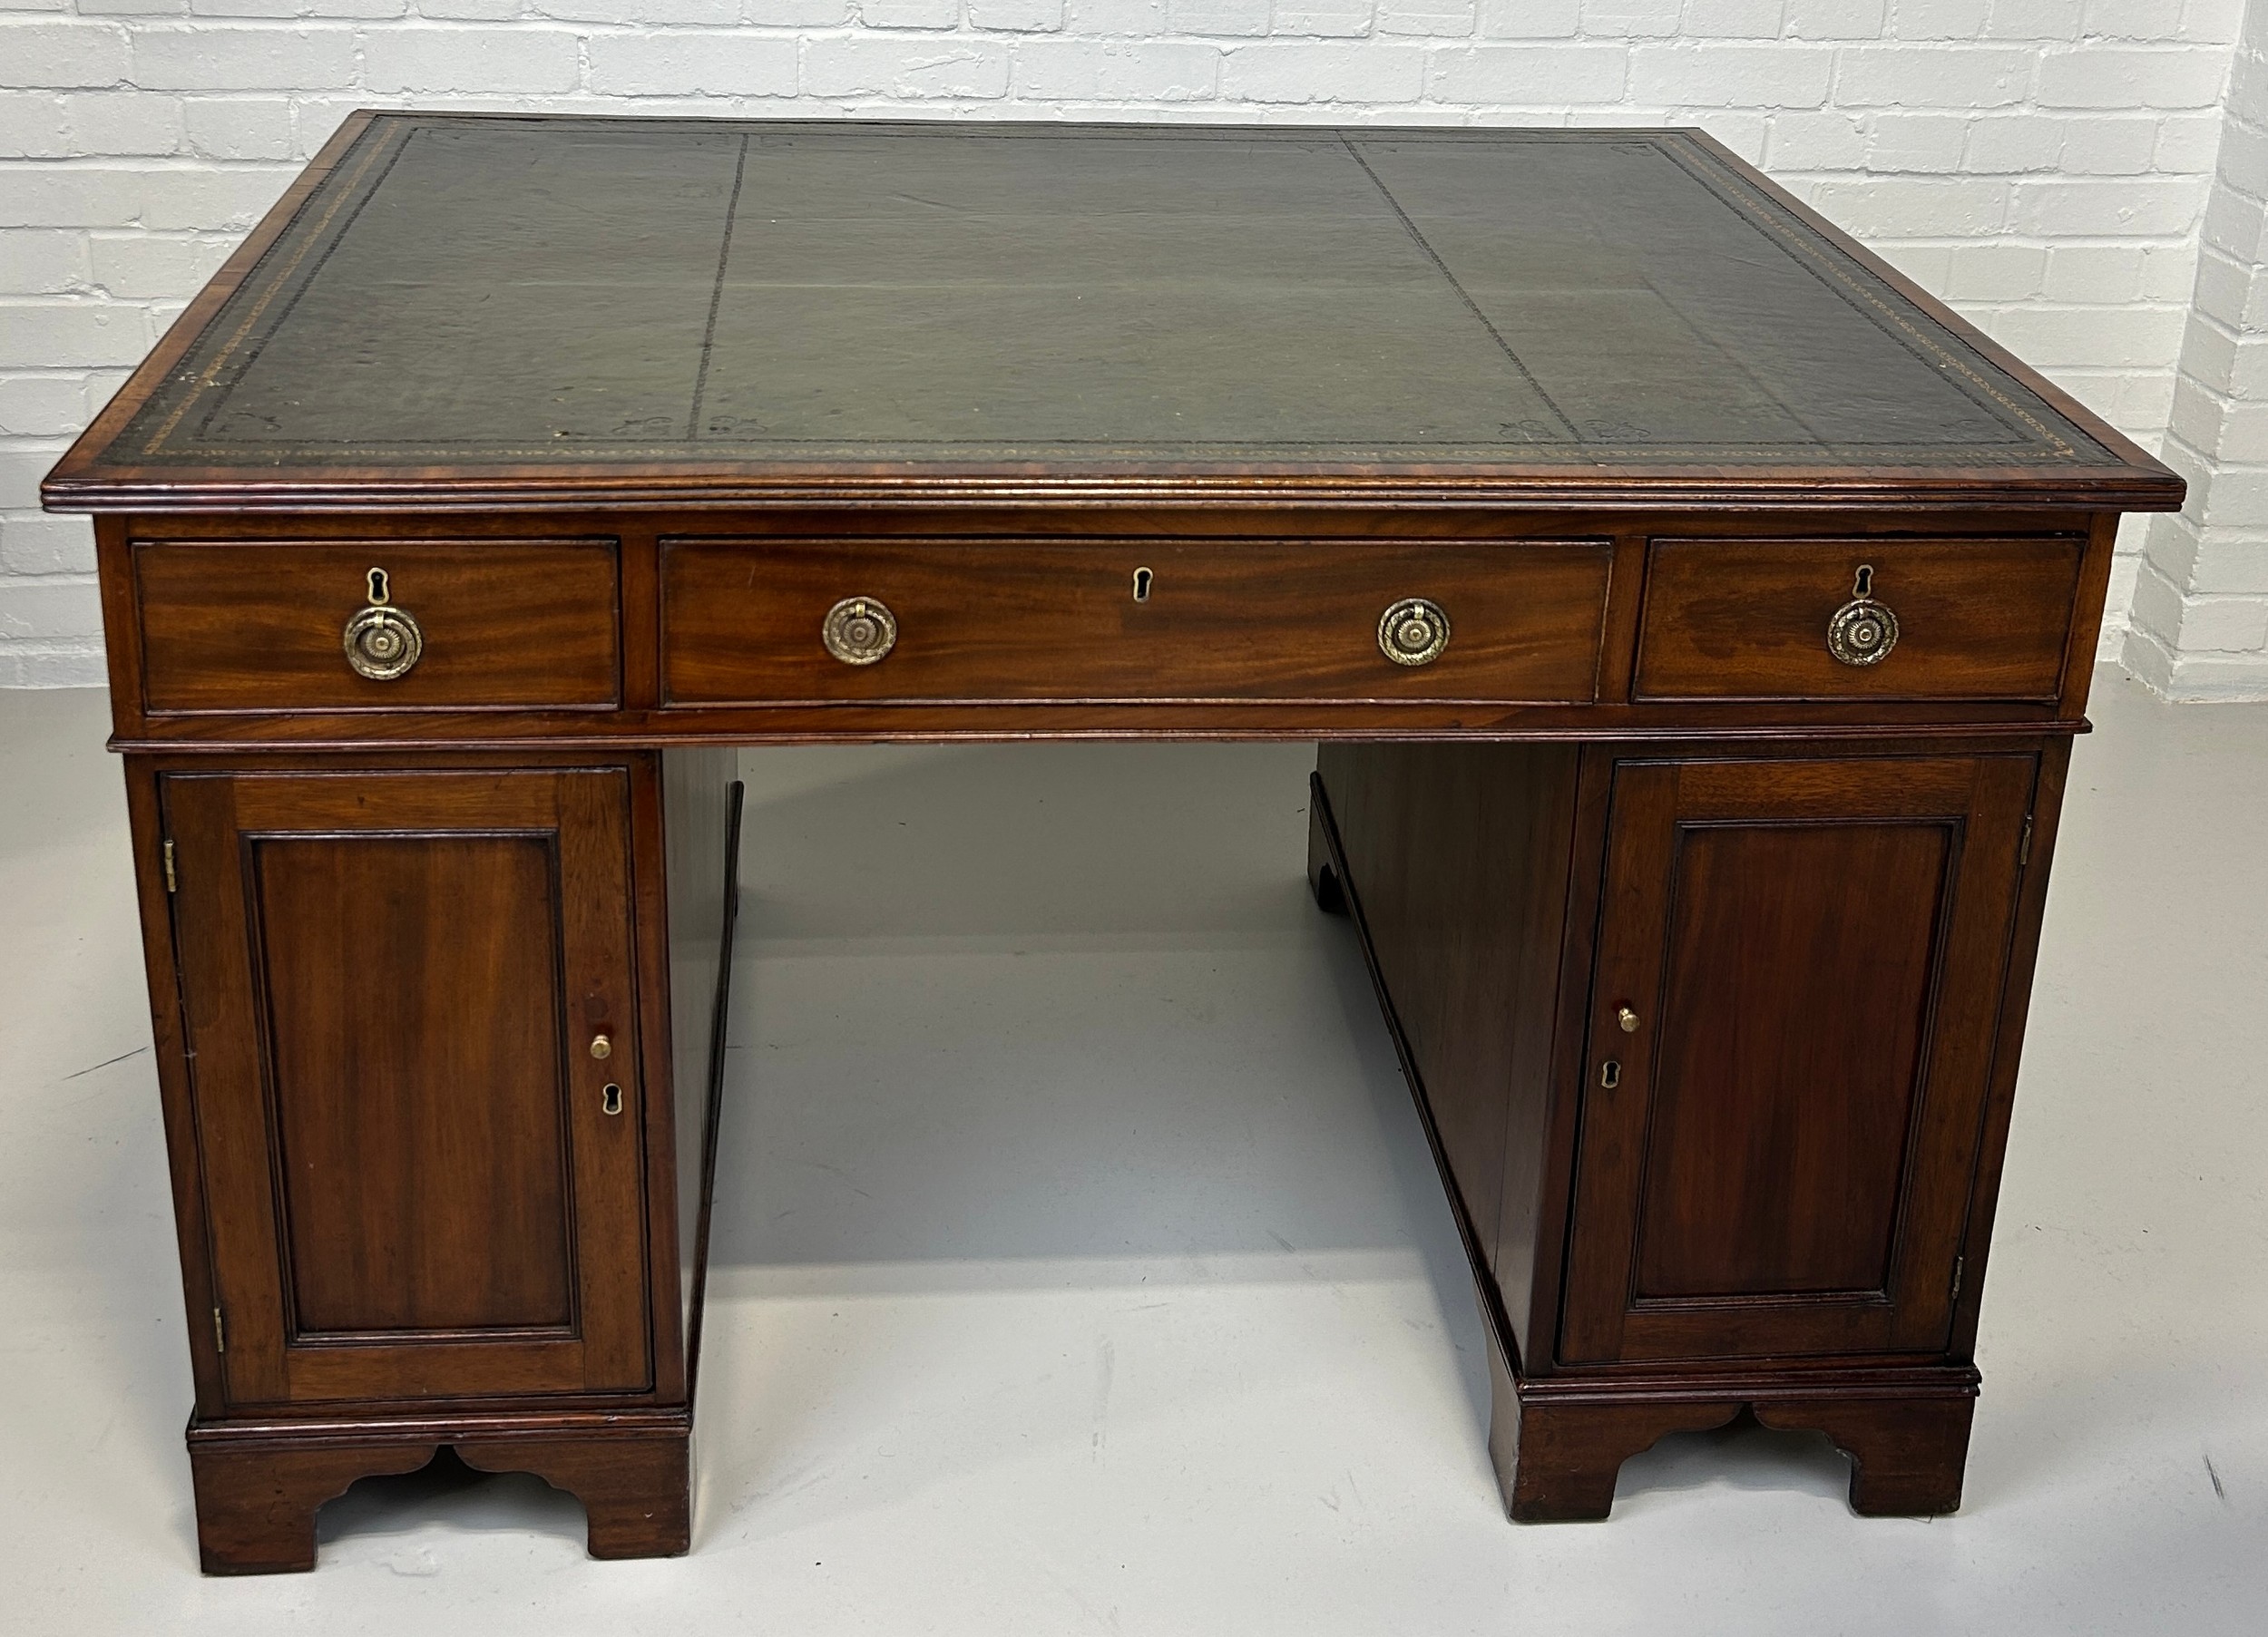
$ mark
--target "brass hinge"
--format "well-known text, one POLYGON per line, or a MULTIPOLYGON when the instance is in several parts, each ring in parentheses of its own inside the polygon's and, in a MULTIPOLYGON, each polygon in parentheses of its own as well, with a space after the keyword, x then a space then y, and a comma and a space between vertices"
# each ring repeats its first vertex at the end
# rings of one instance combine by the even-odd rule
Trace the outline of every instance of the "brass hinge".
POLYGON ((169 894, 177 892, 177 881, 175 866, 175 845, 172 840, 167 839, 162 843, 162 862, 166 890, 169 894))
POLYGON ((226 1350, 224 1312, 217 1305, 212 1311, 212 1320, 217 1352, 225 1354, 226 1350))
POLYGON ((2019 843, 2019 868, 2028 866, 2031 848, 2033 831, 2033 820, 2028 814, 2024 823, 2019 843))
POLYGON ((1960 1295, 1963 1284, 1965 1270, 1965 1254, 1957 1255, 1951 1283, 1950 1301, 1957 1303, 1960 1295))

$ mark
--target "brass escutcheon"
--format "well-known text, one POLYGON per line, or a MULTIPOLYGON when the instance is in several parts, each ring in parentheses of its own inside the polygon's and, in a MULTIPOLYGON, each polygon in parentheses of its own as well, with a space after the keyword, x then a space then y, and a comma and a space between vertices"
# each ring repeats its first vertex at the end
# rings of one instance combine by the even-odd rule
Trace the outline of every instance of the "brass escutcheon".
POLYGON ((1895 613, 1872 597, 1873 567, 1862 564, 1856 572, 1852 599, 1834 611, 1827 625, 1827 645, 1833 658, 1849 667, 1864 667, 1880 663, 1895 647, 1901 631, 1895 613))
POLYGON ((822 624, 822 639, 828 652, 841 662, 856 667, 877 663, 890 652, 897 638, 897 622, 888 609, 876 599, 855 596, 837 602, 828 611, 822 624))
POLYGON ((1394 602, 1382 614, 1377 631, 1378 646, 1386 658, 1399 666, 1414 667, 1429 664, 1439 657, 1450 641, 1451 628, 1446 614, 1437 604, 1425 598, 1410 598, 1394 602))
POLYGON ((374 567, 367 571, 367 605, 349 619, 343 633, 343 648, 351 668, 367 680, 386 681, 400 678, 418 662, 423 649, 422 633, 415 620, 405 610, 391 606, 390 577, 385 568, 374 567))

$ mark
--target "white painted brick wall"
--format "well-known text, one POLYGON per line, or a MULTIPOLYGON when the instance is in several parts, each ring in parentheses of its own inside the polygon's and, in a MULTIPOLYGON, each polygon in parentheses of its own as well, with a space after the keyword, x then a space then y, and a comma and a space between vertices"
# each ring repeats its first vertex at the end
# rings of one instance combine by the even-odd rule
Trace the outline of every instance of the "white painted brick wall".
POLYGON ((2191 484, 2184 512, 2152 520, 2123 652, 2127 666, 2161 692, 2182 699, 2268 698, 2268 268, 2263 268, 2268 213, 2268 3, 2251 7, 2231 80, 2218 165, 2204 218, 2194 302, 2186 317, 2165 455, 2191 484))
POLYGON ((2258 49, 2223 114, 2245 0, 0 0, 0 686, 100 680, 100 642, 87 525, 36 512, 36 480, 232 244, 350 110, 359 105, 619 112, 1376 122, 1703 125, 1867 240, 2150 447, 2158 446, 2183 385, 2172 452, 2204 491, 2188 513, 2122 556, 2107 643, 2121 642, 2138 576, 2144 588, 2129 653, 2163 687, 2268 690, 2268 292, 2257 287, 2268 141, 2258 49), (2197 250, 2209 194, 2215 212, 2203 279, 2197 250))

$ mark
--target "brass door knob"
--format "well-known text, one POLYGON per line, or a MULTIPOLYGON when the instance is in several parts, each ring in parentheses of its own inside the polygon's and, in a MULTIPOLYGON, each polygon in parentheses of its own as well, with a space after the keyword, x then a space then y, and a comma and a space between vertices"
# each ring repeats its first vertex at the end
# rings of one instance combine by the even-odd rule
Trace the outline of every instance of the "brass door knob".
POLYGON ((837 601, 828 611, 822 624, 822 638, 828 652, 846 665, 865 666, 878 662, 891 651, 897 637, 897 623, 887 607, 873 598, 855 597, 837 601))
POLYGON ((1378 628, 1378 645, 1386 658, 1399 666, 1413 667, 1426 665, 1437 658, 1450 642, 1451 628, 1446 614, 1435 602, 1421 597, 1394 601, 1382 615, 1378 628))
POLYGON ((1636 1033, 1639 1026, 1640 1018, 1634 1009, 1626 1005, 1618 1008, 1615 1018, 1621 1030, 1626 1033, 1636 1033))
POLYGON ((1864 564, 1857 570, 1852 599, 1836 609, 1827 624, 1827 645, 1832 657, 1842 664, 1855 667, 1872 667, 1885 658, 1899 641, 1900 627, 1894 612, 1872 597, 1873 568, 1864 564))
POLYGON ((613 1047, 611 1040, 608 1035, 601 1033, 594 1036, 590 1043, 589 1053, 593 1059, 602 1060, 611 1057, 613 1047))
POLYGON ((375 681, 390 681, 405 675, 419 661, 423 648, 422 633, 415 620, 406 611, 391 606, 390 578, 386 569, 375 567, 367 571, 367 605, 349 619, 343 632, 343 647, 349 667, 361 677, 375 681))

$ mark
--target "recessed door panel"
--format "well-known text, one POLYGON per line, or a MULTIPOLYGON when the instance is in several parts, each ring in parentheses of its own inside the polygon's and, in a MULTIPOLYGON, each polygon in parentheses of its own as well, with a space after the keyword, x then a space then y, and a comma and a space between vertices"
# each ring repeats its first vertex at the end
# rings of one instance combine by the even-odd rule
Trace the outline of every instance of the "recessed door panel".
POLYGON ((1918 1098, 1922 1044, 1954 825, 1930 823, 1820 825, 1695 825, 1682 833, 1669 932, 1635 1296, 1640 1301, 1768 1292, 1882 1293, 1887 1288, 1905 1142, 1918 1098))
POLYGON ((293 1339, 390 1330, 571 1330, 574 1318, 571 1198, 561 1044, 554 848, 545 834, 253 837, 249 843, 273 1059, 273 1099, 289 1270, 293 1339))

